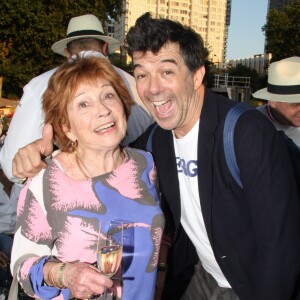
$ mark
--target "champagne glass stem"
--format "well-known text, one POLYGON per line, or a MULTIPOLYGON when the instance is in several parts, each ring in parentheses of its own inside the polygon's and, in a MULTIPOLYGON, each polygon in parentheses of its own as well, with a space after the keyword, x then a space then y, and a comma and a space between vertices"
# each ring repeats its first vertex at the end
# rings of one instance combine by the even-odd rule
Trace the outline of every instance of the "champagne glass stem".
POLYGON ((104 291, 104 300, 108 299, 107 298, 107 288, 105 286, 104 291))

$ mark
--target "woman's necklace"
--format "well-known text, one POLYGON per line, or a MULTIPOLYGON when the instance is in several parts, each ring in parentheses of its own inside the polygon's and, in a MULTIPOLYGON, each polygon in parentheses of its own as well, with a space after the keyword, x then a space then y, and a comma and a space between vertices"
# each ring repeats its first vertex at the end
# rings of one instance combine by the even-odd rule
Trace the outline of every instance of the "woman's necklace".
MULTIPOLYGON (((79 167, 81 171, 86 178, 86 179, 90 179, 94 177, 96 176, 92 176, 90 172, 86 166, 85 166, 80 157, 77 150, 76 152, 75 150, 75 156, 77 164, 79 167)), ((124 149, 121 149, 121 153, 120 154, 122 161, 122 162, 126 159, 127 155, 124 149)))
POLYGON ((77 164, 79 167, 81 171, 86 178, 87 179, 91 179, 93 177, 89 171, 83 163, 77 151, 75 151, 75 156, 77 164))

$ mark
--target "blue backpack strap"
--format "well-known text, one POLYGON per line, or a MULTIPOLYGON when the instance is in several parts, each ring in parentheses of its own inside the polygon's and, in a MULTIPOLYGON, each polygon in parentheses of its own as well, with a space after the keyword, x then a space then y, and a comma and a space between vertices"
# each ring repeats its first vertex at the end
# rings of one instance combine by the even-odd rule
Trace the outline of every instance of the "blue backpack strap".
POLYGON ((154 133, 158 127, 158 124, 155 124, 152 129, 148 138, 146 148, 147 151, 152 152, 152 142, 154 133))
POLYGON ((223 141, 225 157, 227 165, 229 169, 230 173, 238 185, 243 188, 240 176, 240 172, 239 168, 237 164, 234 146, 234 132, 236 124, 241 114, 251 108, 243 104, 237 104, 232 107, 228 112, 225 120, 223 134, 223 141))

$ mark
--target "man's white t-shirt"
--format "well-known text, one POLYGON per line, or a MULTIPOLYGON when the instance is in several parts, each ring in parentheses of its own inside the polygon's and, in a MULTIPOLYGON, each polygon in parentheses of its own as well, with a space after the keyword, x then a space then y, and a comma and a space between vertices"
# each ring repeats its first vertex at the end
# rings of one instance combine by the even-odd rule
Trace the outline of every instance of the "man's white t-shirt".
POLYGON ((204 268, 204 269, 214 277, 220 287, 231 288, 230 284, 228 283, 215 259, 205 226, 201 208, 198 186, 197 154, 198 142, 199 120, 189 133, 182 138, 177 139, 173 132, 173 137, 176 159, 178 176, 180 188, 181 208, 181 223, 185 231, 194 245, 204 268))

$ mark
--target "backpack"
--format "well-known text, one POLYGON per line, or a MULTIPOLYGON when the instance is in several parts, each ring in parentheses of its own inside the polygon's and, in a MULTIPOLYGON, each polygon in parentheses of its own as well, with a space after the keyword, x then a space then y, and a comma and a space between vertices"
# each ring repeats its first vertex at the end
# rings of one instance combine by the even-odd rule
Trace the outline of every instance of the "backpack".
MULTIPOLYGON (((240 176, 240 171, 236 161, 234 146, 234 132, 235 126, 241 114, 251 108, 242 104, 237 104, 232 107, 228 112, 225 120, 223 134, 223 142, 226 162, 232 176, 237 184, 242 188, 243 188, 240 176)), ((298 191, 300 191, 300 148, 282 131, 277 131, 278 133, 283 139, 287 147, 290 159, 293 167, 294 173, 298 186, 298 191)))

